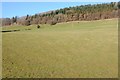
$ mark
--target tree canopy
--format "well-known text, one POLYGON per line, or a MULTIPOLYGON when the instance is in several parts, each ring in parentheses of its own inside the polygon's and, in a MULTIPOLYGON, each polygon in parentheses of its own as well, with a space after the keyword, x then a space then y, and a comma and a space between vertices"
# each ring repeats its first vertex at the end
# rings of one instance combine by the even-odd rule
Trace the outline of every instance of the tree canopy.
POLYGON ((113 2, 109 3, 97 4, 92 5, 90 4, 86 5, 82 5, 73 7, 68 7, 60 9, 55 10, 53 11, 49 11, 45 13, 42 13, 33 15, 29 15, 27 14, 24 19, 23 17, 22 19, 20 18, 14 17, 10 19, 10 18, 3 19, 3 25, 9 25, 14 23, 23 25, 38 24, 50 24, 64 22, 73 21, 92 20, 106 19, 113 18, 117 18, 118 16, 118 10, 120 7, 120 2, 116 3, 118 2, 113 2))

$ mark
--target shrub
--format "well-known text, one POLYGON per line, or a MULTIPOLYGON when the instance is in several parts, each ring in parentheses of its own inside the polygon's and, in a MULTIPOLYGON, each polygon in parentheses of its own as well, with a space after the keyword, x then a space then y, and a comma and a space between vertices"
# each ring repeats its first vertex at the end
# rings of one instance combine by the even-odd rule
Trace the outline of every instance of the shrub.
POLYGON ((51 22, 50 20, 50 25, 54 25, 58 22, 52 20, 51 22))
POLYGON ((39 24, 38 26, 37 24, 37 28, 40 28, 39 24))
POLYGON ((29 26, 30 25, 30 21, 29 20, 25 20, 24 25, 29 26))

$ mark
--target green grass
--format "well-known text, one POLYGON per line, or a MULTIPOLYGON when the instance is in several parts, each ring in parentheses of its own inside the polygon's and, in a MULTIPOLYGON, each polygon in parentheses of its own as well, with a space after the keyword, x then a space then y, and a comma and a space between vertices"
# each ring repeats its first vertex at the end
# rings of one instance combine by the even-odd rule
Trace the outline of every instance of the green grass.
MULTIPOLYGON (((0 32, 0 66, 1 64, 0 69, 0 76, 2 79, 2 33, 0 32)), ((1 26, 0 28, 0 31, 2 30, 1 26)))
POLYGON ((12 32, 4 33, 2 34, 3 38, 2 38, 3 62, 3 77, 24 77, 29 78, 27 77, 42 78, 69 78, 67 77, 74 78, 76 77, 81 78, 100 78, 110 77, 108 78, 118 77, 118 44, 117 23, 117 19, 112 19, 108 20, 88 21, 77 22, 61 23, 52 26, 48 25, 41 25, 41 29, 37 29, 35 25, 30 26, 28 27, 22 26, 4 27, 3 30, 21 29, 17 32, 12 32), (25 31, 25 28, 28 28, 32 30, 29 30, 25 31))

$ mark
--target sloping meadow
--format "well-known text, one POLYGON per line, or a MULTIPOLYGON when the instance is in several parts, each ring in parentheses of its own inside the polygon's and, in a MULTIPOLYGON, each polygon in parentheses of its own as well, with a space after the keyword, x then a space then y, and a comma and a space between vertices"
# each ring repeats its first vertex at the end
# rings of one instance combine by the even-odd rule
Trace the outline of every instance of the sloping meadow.
POLYGON ((3 61, 2 65, 3 69, 2 73, 3 77, 20 78, 24 78, 22 77, 29 78, 33 77, 36 78, 69 78, 67 77, 73 78, 77 78, 75 77, 82 78, 106 78, 104 77, 113 78, 118 77, 118 34, 117 19, 110 19, 106 20, 90 21, 72 22, 64 23, 59 23, 55 25, 39 25, 42 26, 38 29, 35 25, 28 26, 24 26, 4 27, 3 30, 9 30, 18 29, 21 31, 1 33, 3 37, 2 40, 2 57, 3 61), (31 30, 26 30, 29 29, 31 30))

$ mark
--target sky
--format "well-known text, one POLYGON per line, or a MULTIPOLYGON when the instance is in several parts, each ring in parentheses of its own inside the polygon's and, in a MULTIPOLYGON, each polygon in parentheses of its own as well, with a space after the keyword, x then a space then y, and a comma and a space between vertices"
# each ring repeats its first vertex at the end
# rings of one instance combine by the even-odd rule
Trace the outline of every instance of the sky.
POLYGON ((2 17, 5 18, 12 18, 14 16, 19 16, 17 17, 26 16, 28 14, 29 15, 33 15, 37 13, 40 13, 52 10, 54 10, 67 7, 72 6, 76 6, 88 4, 93 4, 104 3, 102 2, 2 2, 2 17))

